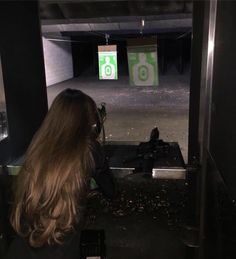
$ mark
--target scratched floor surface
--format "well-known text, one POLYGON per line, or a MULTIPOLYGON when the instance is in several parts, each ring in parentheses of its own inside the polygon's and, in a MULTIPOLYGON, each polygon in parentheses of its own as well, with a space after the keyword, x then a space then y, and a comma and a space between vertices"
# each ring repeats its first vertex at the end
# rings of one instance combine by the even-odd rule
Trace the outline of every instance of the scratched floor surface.
POLYGON ((103 102, 106 102, 107 114, 107 119, 105 123, 106 135, 106 139, 110 141, 143 141, 148 139, 152 128, 158 126, 161 138, 166 141, 175 141, 179 143, 185 161, 187 161, 188 129, 189 93, 189 73, 181 75, 172 70, 171 74, 160 76, 160 85, 156 87, 140 87, 130 86, 128 80, 128 76, 122 76, 116 81, 101 81, 96 77, 80 77, 65 81, 48 87, 48 102, 50 107, 52 101, 59 92, 66 88, 74 88, 82 90, 93 98, 98 105, 103 102))

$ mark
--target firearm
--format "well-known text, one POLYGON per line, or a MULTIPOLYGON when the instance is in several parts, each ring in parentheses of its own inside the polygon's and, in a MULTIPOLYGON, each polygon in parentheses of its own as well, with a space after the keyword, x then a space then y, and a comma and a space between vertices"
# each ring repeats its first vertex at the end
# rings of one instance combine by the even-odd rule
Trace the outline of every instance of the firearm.
POLYGON ((102 102, 100 105, 102 106, 97 108, 98 110, 102 125, 104 122, 105 122, 107 113, 106 110, 106 103, 102 102))
POLYGON ((98 109, 99 117, 99 122, 96 124, 99 125, 99 133, 102 132, 102 142, 104 146, 105 142, 105 138, 106 140, 105 134, 104 121, 105 123, 107 113, 106 110, 106 103, 102 102, 101 105, 101 107, 96 108, 98 109))
POLYGON ((153 157, 155 161, 156 160, 157 160, 159 156, 162 156, 168 153, 169 151, 169 144, 160 139, 159 138, 159 131, 157 127, 156 127, 152 129, 150 136, 150 140, 147 142, 142 142, 138 145, 137 152, 137 156, 145 158, 146 157, 153 157))
POLYGON ((159 131, 157 127, 154 127, 151 132, 149 141, 147 142, 142 142, 138 145, 135 157, 125 160, 124 163, 128 163, 137 160, 139 160, 139 164, 137 168, 135 168, 135 171, 152 173, 153 166, 155 161, 158 160, 159 157, 164 156, 169 153, 169 144, 160 139, 159 138, 159 131))

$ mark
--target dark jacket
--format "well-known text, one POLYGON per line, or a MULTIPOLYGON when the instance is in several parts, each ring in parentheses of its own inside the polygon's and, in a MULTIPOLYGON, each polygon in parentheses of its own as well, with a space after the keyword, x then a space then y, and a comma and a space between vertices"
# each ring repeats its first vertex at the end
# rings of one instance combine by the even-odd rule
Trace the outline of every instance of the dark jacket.
POLYGON ((80 236, 79 231, 75 233, 70 235, 65 242, 61 245, 45 245, 42 247, 38 248, 34 248, 30 247, 27 241, 23 238, 18 236, 14 239, 9 248, 7 255, 4 259, 79 259, 80 257, 80 251, 79 247, 80 241, 80 236))

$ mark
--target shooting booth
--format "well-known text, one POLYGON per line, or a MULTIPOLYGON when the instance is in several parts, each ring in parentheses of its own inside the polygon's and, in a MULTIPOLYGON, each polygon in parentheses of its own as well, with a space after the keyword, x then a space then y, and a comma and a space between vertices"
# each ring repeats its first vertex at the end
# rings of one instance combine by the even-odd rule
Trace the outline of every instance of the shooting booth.
MULTIPOLYGON (((52 3, 43 1, 35 2, 24 1, 19 3, 0 2, 0 33, 5 36, 0 39, 0 239, 0 257, 4 254, 15 235, 9 223, 9 215, 12 204, 12 183, 17 176, 23 161, 25 152, 32 138, 44 119, 53 98, 68 82, 63 80, 73 79, 69 84, 85 91, 96 99, 98 106, 107 95, 111 101, 100 109, 101 115, 108 118, 101 135, 105 155, 109 163, 109 170, 116 180, 119 192, 118 197, 112 201, 105 199, 99 191, 88 202, 87 218, 88 223, 81 233, 80 250, 80 258, 193 258, 235 258, 235 165, 234 161, 235 129, 234 81, 235 75, 233 68, 235 57, 235 37, 233 33, 235 21, 235 6, 233 2, 205 1, 170 1, 166 3, 158 1, 74 1, 67 3, 56 1, 52 3), (162 122, 173 114, 176 108, 172 88, 161 89, 161 85, 168 77, 170 62, 174 56, 176 70, 180 75, 185 72, 185 49, 191 49, 191 66, 189 96, 188 137, 187 151, 183 156, 183 149, 178 140, 169 138, 165 133, 177 130, 179 121, 173 119, 172 126, 163 127, 162 122), (154 99, 156 92, 166 94, 170 100, 168 104, 170 112, 153 124, 151 115, 156 108, 149 103, 144 108, 151 111, 147 116, 143 111, 142 102, 148 92, 154 99), (137 117, 130 117, 129 121, 139 126, 126 128, 124 123, 117 123, 117 117, 111 122, 109 118, 113 111, 115 102, 120 103, 121 118, 129 115, 128 109, 133 110, 137 117), (131 131, 137 132, 143 124, 146 129, 143 139, 134 138, 135 132, 131 137, 131 131), (94 88, 88 88, 93 84, 87 79, 83 79, 84 74, 91 78, 96 77, 94 88), (119 134, 124 127, 126 131, 126 138, 122 138, 119 134), (113 125, 116 138, 112 135, 109 125, 113 125), (128 95, 134 97, 125 103, 124 98, 128 95), (121 87, 122 79, 126 85, 126 89, 121 87), (145 120, 146 116, 151 118, 148 124, 145 120)), ((161 94, 154 101, 160 103, 160 112, 164 105, 161 94)), ((186 108, 186 99, 180 99, 181 108, 186 108)), ((96 190, 96 183, 91 183, 91 188, 96 190)), ((172 77, 179 84, 178 77, 172 77)), ((176 87, 180 94, 183 89, 176 87)))
MULTIPOLYGON (((18 173, 24 159, 24 154, 34 134, 41 124, 50 105, 51 97, 54 88, 45 86, 55 83, 58 78, 65 74, 79 78, 86 67, 96 72, 102 83, 118 81, 124 75, 129 76, 128 85, 131 90, 135 89, 144 94, 158 91, 159 83, 159 73, 158 60, 163 74, 168 70, 164 56, 164 40, 172 44, 177 37, 187 30, 182 25, 181 32, 171 32, 171 39, 167 38, 169 34, 162 36, 161 24, 159 30, 160 38, 156 38, 155 21, 148 20, 155 3, 150 1, 151 7, 145 4, 148 9, 148 18, 142 18, 143 9, 137 1, 133 5, 138 7, 137 17, 130 17, 130 11, 126 12, 122 5, 133 10, 126 1, 116 2, 118 4, 95 1, 99 10, 104 9, 111 20, 106 29, 110 36, 109 25, 118 27, 117 34, 109 37, 99 31, 106 23, 91 25, 92 21, 88 22, 88 17, 83 17, 86 12, 80 14, 89 30, 96 26, 100 26, 96 33, 90 31, 86 36, 86 42, 81 42, 84 32, 80 29, 79 34, 74 32, 76 25, 69 25, 67 19, 62 26, 50 24, 58 19, 48 19, 57 13, 47 11, 53 9, 56 5, 41 3, 42 28, 39 23, 39 11, 37 3, 27 1, 23 3, 1 3, 0 13, 2 37, 0 41, 0 51, 2 67, 2 84, 5 100, 5 112, 7 116, 1 115, 1 124, 3 135, 0 145, 1 173, 1 212, 5 211, 1 217, 2 227, 2 254, 15 235, 9 224, 9 214, 12 203, 12 184, 18 173), (54 63, 63 65, 63 58, 68 69, 62 73, 62 67, 53 70, 54 63), (55 34, 55 28, 60 28, 60 33, 56 33, 62 35, 64 39, 56 38, 55 34), (56 54, 52 63, 48 60, 48 56, 53 56, 54 50, 56 54), (117 26, 112 21, 112 17, 119 20, 117 26), (54 71, 54 78, 49 73, 49 69, 54 71), (72 59, 67 58, 71 49, 72 59), (57 51, 64 49, 63 55, 57 51), (110 5, 107 11, 104 5, 110 5), (44 33, 41 40, 41 29, 44 33), (59 76, 56 71, 61 71, 59 76), (73 68, 72 74, 69 68, 73 68), (10 18, 12 22, 8 24, 10 18)), ((165 139, 159 125, 155 124, 145 124, 146 131, 145 136, 142 140, 129 138, 112 140, 108 131, 105 136, 104 152, 109 162, 110 173, 115 177, 119 191, 119 196, 113 201, 107 200, 99 193, 88 202, 88 227, 81 233, 80 252, 80 258, 148 258, 183 257, 186 253, 186 245, 177 235, 180 227, 184 222, 185 207, 187 200, 187 171, 179 143, 165 139)), ((185 15, 177 15, 185 25, 191 28, 191 11, 187 10, 185 15)), ((94 13, 94 19, 102 19, 93 7, 87 2, 87 11, 91 9, 94 13)), ((68 8, 70 16, 76 7, 65 4, 63 12, 68 8)), ((109 104, 107 104, 107 117, 111 116, 109 104)), ((85 4, 77 2, 80 10, 85 4)), ((116 127, 122 129, 122 123, 116 127)), ((173 26, 175 21, 170 21, 173 26)))

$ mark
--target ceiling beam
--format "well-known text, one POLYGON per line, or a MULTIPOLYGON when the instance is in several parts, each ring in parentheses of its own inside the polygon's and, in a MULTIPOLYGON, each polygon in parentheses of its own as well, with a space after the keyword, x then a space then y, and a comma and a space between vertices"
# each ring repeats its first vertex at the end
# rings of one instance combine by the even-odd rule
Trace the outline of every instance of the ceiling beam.
POLYGON ((188 4, 185 4, 185 1, 130 1, 108 1, 80 2, 82 1, 66 3, 62 1, 57 3, 50 3, 41 2, 40 9, 40 15, 41 19, 63 19, 64 16, 67 19, 91 18, 102 17, 130 16, 147 16, 152 15, 171 14, 187 12, 192 12, 188 4))

